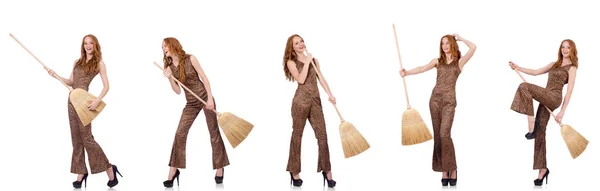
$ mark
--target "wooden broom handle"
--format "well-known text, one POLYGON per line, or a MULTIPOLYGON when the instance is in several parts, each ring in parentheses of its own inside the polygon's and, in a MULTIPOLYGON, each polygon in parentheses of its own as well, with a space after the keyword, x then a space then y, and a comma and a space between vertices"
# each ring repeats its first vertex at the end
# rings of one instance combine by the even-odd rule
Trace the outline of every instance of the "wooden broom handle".
MULTIPOLYGON (((27 48, 11 33, 8 34, 23 48, 32 56, 48 71, 49 71, 49 68, 36 56, 27 48)), ((61 80, 59 76, 58 77, 56 73, 52 76, 55 78, 60 81, 63 85, 69 89, 69 91, 72 91, 73 89, 72 87, 68 85, 62 80, 61 80)))
MULTIPOLYGON (((401 58, 400 51, 398 43, 396 31, 395 24, 392 24, 394 33, 395 43, 397 49, 397 53, 400 65, 400 69, 402 70, 403 68, 401 58)), ((407 88, 404 76, 402 76, 402 79, 404 87, 405 96, 407 104, 407 108, 410 109, 411 107, 409 102, 408 91, 407 93, 407 88)))
MULTIPOLYGON (((175 81, 182 87, 190 93, 205 105, 207 105, 207 102, 202 99, 191 90, 184 85, 172 75, 170 77, 175 81)), ((158 63, 154 62, 153 62, 158 68, 164 71, 164 70, 158 63)), ((216 111, 216 109, 212 109, 213 112, 217 113, 217 115, 220 115, 219 112, 216 111)))
MULTIPOLYGON (((334 107, 342 123, 345 122, 345 121, 342 116, 337 107, 336 104, 333 104, 334 107)), ((320 78, 323 79, 324 79, 322 75, 318 69, 313 61, 309 62, 312 64, 315 69, 315 70, 320 78)), ((332 93, 328 92, 326 93, 330 94, 332 93)))
MULTIPOLYGON (((518 70, 514 69, 516 72, 524 82, 527 82, 520 72, 518 70)), ((544 106, 549 112, 550 113, 552 117, 556 119, 556 116, 554 114, 548 107, 544 106)), ((558 124, 561 126, 564 124, 560 123, 558 124)))

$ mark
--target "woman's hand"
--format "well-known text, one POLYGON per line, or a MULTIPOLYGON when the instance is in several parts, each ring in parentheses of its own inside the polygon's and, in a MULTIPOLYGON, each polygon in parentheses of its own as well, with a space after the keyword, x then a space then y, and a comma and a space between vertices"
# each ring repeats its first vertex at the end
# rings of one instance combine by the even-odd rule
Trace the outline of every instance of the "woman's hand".
POLYGON ((171 70, 169 69, 171 68, 166 68, 164 71, 164 76, 168 78, 170 78, 172 74, 171 70))
POLYGON ((215 100, 212 99, 208 100, 207 105, 205 105, 205 109, 212 110, 214 110, 215 106, 214 101, 215 100))
POLYGON ((457 41, 462 41, 463 40, 461 36, 455 33, 453 35, 457 41))
POLYGON ((509 61, 509 66, 514 70, 520 71, 520 67, 518 65, 511 61, 509 61))
POLYGON ((329 95, 329 101, 334 104, 336 104, 336 99, 333 95, 329 95))
POLYGON ((55 76, 56 74, 53 70, 49 69, 47 69, 49 75, 55 78, 57 77, 55 76))
POLYGON ((407 73, 405 68, 403 68, 400 70, 400 74, 402 78, 403 77, 407 76, 407 73))
POLYGON ((312 54, 307 51, 305 52, 306 54, 306 58, 305 56, 306 60, 305 59, 304 63, 309 64, 310 64, 311 61, 312 63, 313 58, 312 54))
POLYGON ((88 104, 88 109, 91 110, 96 110, 100 102, 100 100, 96 99, 94 101, 93 100, 89 106, 88 104))
POLYGON ((561 122, 564 115, 564 111, 561 110, 555 117, 555 121, 559 123, 559 124, 563 124, 561 122))

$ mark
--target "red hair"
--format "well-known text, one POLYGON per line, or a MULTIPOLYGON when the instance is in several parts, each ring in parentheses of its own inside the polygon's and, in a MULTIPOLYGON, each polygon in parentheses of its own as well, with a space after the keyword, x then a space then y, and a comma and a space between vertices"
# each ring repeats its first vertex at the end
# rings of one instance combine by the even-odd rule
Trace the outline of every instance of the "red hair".
MULTIPOLYGON (((181 44, 176 38, 172 37, 168 37, 168 38, 163 39, 163 41, 168 48, 171 55, 176 56, 179 58, 178 68, 179 74, 178 80, 183 83, 185 80, 185 67, 184 65, 185 61, 190 55, 185 52, 182 48, 181 44)), ((164 67, 165 69, 172 65, 173 65, 173 61, 171 57, 167 57, 167 56, 163 51, 163 57, 164 67)))
POLYGON ((77 62, 76 61, 76 65, 81 66, 86 73, 99 72, 99 63, 102 59, 102 56, 101 47, 98 41, 97 37, 91 34, 87 34, 89 35, 84 36, 82 40, 81 49, 81 56, 77 62), (89 37, 93 42, 93 48, 92 57, 88 62, 87 60, 87 56, 84 45, 85 45, 85 39, 89 37))
POLYGON ((446 54, 443 50, 442 45, 443 40, 445 37, 448 41, 450 46, 449 49, 453 59, 455 60, 459 60, 461 57, 461 52, 460 52, 458 44, 454 36, 450 35, 446 35, 442 37, 440 41, 440 47, 439 49, 440 55, 438 59, 438 63, 441 64, 448 64, 446 63, 447 61, 446 54))
POLYGON ((285 75, 287 80, 292 81, 294 81, 293 77, 287 66, 287 61, 292 60, 292 61, 296 60, 298 56, 294 50, 293 49, 293 41, 294 37, 298 37, 302 40, 300 41, 304 41, 302 37, 301 38, 298 34, 294 34, 289 37, 288 38, 286 44, 283 61, 283 67, 285 75))
POLYGON ((578 62, 577 49, 575 44, 573 40, 569 39, 566 39, 562 41, 558 51, 558 56, 557 60, 554 65, 553 68, 560 67, 562 66, 563 58, 564 58, 561 49, 562 49, 562 45, 564 42, 568 42, 570 47, 569 55, 569 59, 571 60, 573 66, 578 67, 578 62))

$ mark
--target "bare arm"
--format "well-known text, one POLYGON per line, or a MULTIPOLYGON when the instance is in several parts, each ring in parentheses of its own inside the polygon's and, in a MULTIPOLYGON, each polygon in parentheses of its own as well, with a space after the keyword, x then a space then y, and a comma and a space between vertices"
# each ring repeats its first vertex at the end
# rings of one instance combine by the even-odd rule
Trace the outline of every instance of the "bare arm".
MULTIPOLYGON (((547 73, 552 67, 554 64, 554 62, 551 62, 551 63, 541 68, 535 69, 524 68, 519 66, 516 66, 517 70, 521 71, 529 75, 535 76, 547 73)), ((512 64, 515 64, 511 62, 509 62, 512 64)))
POLYGON ((435 58, 431 60, 430 63, 427 64, 422 66, 419 66, 413 69, 409 70, 406 71, 406 76, 411 75, 419 74, 430 70, 434 68, 438 63, 438 62, 437 58, 435 58))
POLYGON ((110 87, 109 88, 109 84, 105 65, 103 61, 100 61, 98 66, 100 71, 99 72, 102 80, 103 86, 103 88, 101 92, 97 98, 89 105, 88 104, 88 109, 91 110, 96 110, 99 104, 103 98, 107 93, 110 87))
POLYGON ((301 71, 299 72, 297 69, 295 61, 289 60, 287 62, 288 71, 289 70, 295 80, 300 84, 304 84, 305 81, 307 77, 308 71, 308 69, 310 65, 310 63, 305 63, 301 71))
MULTIPOLYGON (((49 74, 53 77, 57 78, 62 81, 69 86, 72 86, 73 84, 73 74, 71 71, 70 77, 68 79, 61 76, 57 74, 52 70, 48 68, 45 69, 47 69, 49 74)), ((76 63, 77 63, 77 60, 76 60, 73 65, 73 69, 74 68, 76 63)))
POLYGON ((198 74, 204 85, 207 93, 208 98, 207 102, 213 100, 213 97, 209 80, 204 72, 195 56, 190 56, 190 58, 192 65, 198 74))
POLYGON ((575 83, 577 67, 570 67, 569 72, 568 70, 569 76, 568 81, 567 92, 564 98, 563 104, 562 104, 560 113, 561 112, 563 113, 565 112, 570 100, 575 83))
POLYGON ((172 72, 171 67, 167 67, 165 70, 165 75, 167 76, 173 91, 177 94, 179 95, 181 92, 181 88, 173 78, 171 78, 172 74, 172 72))
POLYGON ((101 92, 97 98, 97 100, 102 100, 109 90, 110 87, 109 82, 107 75, 107 72, 105 64, 103 61, 100 61, 99 66, 100 71, 99 71, 101 79, 102 79, 103 87, 102 91, 101 92))
POLYGON ((459 59, 459 68, 462 72, 462 69, 464 66, 471 58, 474 54, 477 48, 475 44, 457 35, 458 36, 458 40, 462 41, 469 47, 469 51, 463 56, 459 59))
POLYGON ((330 88, 327 82, 320 69, 320 67, 319 63, 317 59, 315 59, 315 65, 318 67, 316 68, 321 75, 319 79, 319 81, 322 87, 323 87, 330 97, 334 97, 333 96, 331 92, 330 88))

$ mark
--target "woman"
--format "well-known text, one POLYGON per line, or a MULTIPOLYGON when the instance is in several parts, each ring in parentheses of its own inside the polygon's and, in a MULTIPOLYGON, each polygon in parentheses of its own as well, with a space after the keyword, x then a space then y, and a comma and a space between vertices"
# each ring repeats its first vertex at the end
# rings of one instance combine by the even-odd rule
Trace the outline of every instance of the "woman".
POLYGON ((535 70, 521 67, 512 62, 508 62, 511 68, 533 76, 548 73, 548 80, 545 88, 529 83, 521 83, 517 90, 510 109, 527 116, 529 132, 525 135, 527 139, 535 139, 534 154, 534 162, 533 169, 539 170, 538 174, 538 178, 533 181, 536 186, 541 186, 545 178, 547 184, 547 178, 550 172, 547 168, 546 163, 546 152, 545 133, 550 114, 547 108, 553 111, 559 107, 562 101, 562 107, 555 119, 560 124, 568 106, 575 83, 576 73, 578 66, 578 61, 576 45, 572 40, 567 39, 562 41, 558 51, 558 59, 543 67, 535 70), (533 99, 539 102, 536 118, 534 122, 534 112, 533 99), (567 92, 563 101, 562 98, 562 91, 565 84, 568 84, 567 92))
POLYGON ((179 42, 176 38, 170 37, 164 39, 162 44, 164 67, 164 74, 169 80, 173 91, 178 95, 181 93, 181 89, 177 82, 170 77, 172 75, 201 98, 208 103, 205 105, 190 93, 185 91, 187 103, 183 110, 176 133, 173 145, 169 164, 170 168, 167 180, 163 182, 164 186, 168 188, 173 186, 173 181, 176 177, 178 182, 180 173, 179 168, 186 168, 186 141, 189 130, 200 111, 204 108, 204 112, 211 139, 213 167, 216 171, 215 182, 220 185, 223 181, 223 167, 229 165, 229 162, 223 141, 220 134, 217 119, 216 113, 212 111, 216 106, 211 91, 211 87, 208 79, 195 56, 186 53, 179 42))
POLYGON ((451 135, 451 130, 455 113, 456 101, 456 82, 464 66, 474 54, 476 47, 473 43, 463 38, 456 34, 452 35, 446 35, 441 38, 439 52, 439 58, 432 59, 429 64, 417 67, 411 70, 401 69, 400 74, 402 77, 410 75, 419 74, 430 70, 435 67, 437 70, 436 84, 432 92, 429 104, 434 134, 434 146, 432 164, 432 169, 437 172, 442 172, 442 186, 450 185, 455 186, 457 182, 457 168, 455 156, 455 151, 451 135), (469 51, 462 57, 457 41, 462 41, 469 47, 469 51))
POLYGON ((326 80, 317 76, 317 69, 320 73, 320 66, 318 60, 312 57, 312 54, 308 53, 305 57, 304 53, 306 49, 303 38, 296 34, 288 38, 286 45, 283 62, 283 68, 287 80, 292 81, 296 81, 298 85, 295 95, 293 99, 291 113, 293 121, 293 130, 291 139, 287 169, 290 172, 291 182, 295 186, 301 186, 303 182, 299 175, 301 171, 301 142, 303 132, 307 118, 313 128, 317 139, 319 152, 317 172, 322 172, 323 177, 327 182, 328 187, 335 187, 336 183, 332 178, 330 161, 325 122, 317 83, 317 79, 328 94, 330 103, 336 104, 335 97, 332 95, 326 80), (311 61, 315 64, 317 68, 313 67, 311 61))
MULTIPOLYGON (((107 185, 112 188, 119 183, 115 173, 120 173, 115 165, 111 165, 99 144, 95 141, 91 131, 91 124, 83 126, 73 106, 69 99, 68 104, 68 111, 71 130, 72 143, 73 147, 71 169, 71 173, 78 174, 77 180, 73 182, 73 187, 80 188, 83 182, 87 183, 88 172, 85 161, 85 155, 84 151, 87 153, 92 175, 105 171, 109 178, 107 185)), ((79 88, 87 91, 90 83, 96 75, 100 74, 103 84, 103 88, 99 96, 87 106, 89 110, 96 110, 103 97, 106 95, 109 89, 109 82, 107 77, 105 64, 102 59, 102 54, 100 45, 97 38, 93 35, 89 34, 83 38, 81 48, 81 57, 75 61, 73 70, 69 78, 64 78, 58 75, 52 70, 48 69, 48 73, 52 76, 58 78, 74 89, 79 88)))

